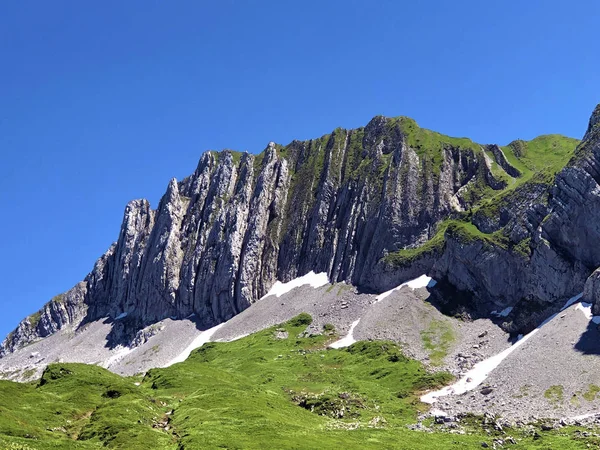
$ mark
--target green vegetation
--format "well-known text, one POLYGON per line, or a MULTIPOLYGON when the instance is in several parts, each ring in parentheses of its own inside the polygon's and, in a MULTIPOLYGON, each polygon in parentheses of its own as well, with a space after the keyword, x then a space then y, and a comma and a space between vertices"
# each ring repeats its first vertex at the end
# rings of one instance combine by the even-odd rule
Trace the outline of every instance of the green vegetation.
POLYGON ((529 173, 545 171, 551 171, 555 174, 568 162, 580 141, 576 139, 567 137, 560 135, 552 134, 554 135, 542 135, 530 141, 517 140, 502 148, 507 160, 522 173, 524 177, 529 173))
POLYGON ((421 338, 425 349, 428 351, 430 360, 433 366, 440 366, 454 342, 456 338, 455 333, 451 325, 447 321, 433 319, 429 324, 427 329, 421 332, 421 338))
POLYGON ((596 385, 592 384, 588 387, 588 391, 583 394, 583 398, 589 402, 591 402, 595 400, 598 393, 600 393, 600 387, 596 385))
POLYGON ((327 323, 323 325, 323 331, 327 333, 327 332, 331 333, 335 331, 335 327, 334 325, 330 323, 327 323))
MULTIPOLYGON (((478 177, 468 193, 471 197, 469 202, 474 203, 473 209, 461 219, 448 219, 438 224, 436 231, 432 238, 419 247, 398 250, 390 253, 384 258, 385 262, 395 267, 407 266, 419 259, 431 254, 434 255, 442 251, 448 235, 464 243, 477 241, 513 252, 525 258, 531 255, 530 238, 517 243, 511 243, 502 229, 490 234, 483 233, 469 221, 475 212, 491 218, 499 217, 501 208, 509 209, 537 185, 552 183, 556 174, 570 159, 579 140, 557 135, 547 135, 536 138, 531 141, 515 141, 502 149, 509 163, 521 172, 521 176, 517 178, 510 177, 504 172, 505 176, 500 176, 500 167, 496 165, 496 177, 507 182, 507 187, 499 191, 494 191, 478 177)), ((467 142, 461 142, 464 147, 474 150, 467 142)), ((436 146, 429 141, 427 145, 436 146)), ((539 201, 546 202, 545 197, 539 201)))
POLYGON ((544 392, 544 397, 551 403, 557 405, 563 402, 564 396, 564 389, 562 385, 553 385, 544 392))
POLYGON ((20 444, 32 449, 63 448, 98 448, 101 442, 114 447, 137 449, 149 448, 145 443, 153 443, 156 448, 170 448, 173 437, 152 427, 154 420, 164 416, 165 409, 140 392, 132 382, 98 367, 79 364, 57 364, 49 366, 38 384, 22 384, 4 381, 0 382, 0 444, 20 444))
POLYGON ((28 317, 29 323, 31 324, 32 328, 36 328, 39 323, 41 319, 41 311, 39 311, 33 314, 28 317))
POLYGON ((426 129, 419 127, 417 123, 413 119, 402 116, 390 120, 387 125, 388 129, 399 128, 404 136, 408 145, 413 149, 422 160, 426 170, 432 171, 435 176, 439 175, 440 170, 443 162, 443 150, 447 148, 453 148, 465 154, 469 154, 474 158, 476 154, 481 153, 481 146, 467 138, 457 138, 448 136, 426 129))
POLYGON ((531 386, 526 384, 526 385, 521 386, 519 389, 519 393, 512 396, 514 398, 521 398, 529 396, 529 390, 531 387, 531 386))
POLYGON ((515 199, 518 194, 518 190, 527 183, 538 184, 551 184, 559 170, 563 168, 572 156, 580 140, 558 135, 542 135, 530 141, 516 140, 501 148, 508 162, 520 172, 521 176, 517 178, 510 178, 506 189, 493 194, 482 201, 479 207, 483 213, 489 217, 497 216, 501 204, 510 205, 515 199))
MULTIPOLYGON (((304 313, 288 322, 230 343, 209 343, 193 352, 186 361, 167 368, 150 370, 143 378, 122 378, 99 367, 80 364, 52 364, 37 384, 0 381, 0 448, 36 450, 57 449, 97 449, 104 448, 172 450, 210 448, 302 448, 374 448, 425 449, 480 448, 482 442, 501 436, 499 431, 485 429, 476 416, 465 422, 466 434, 412 432, 405 425, 416 422, 417 413, 427 408, 417 400, 422 390, 439 388, 453 379, 446 372, 430 373, 418 362, 407 358, 394 343, 379 341, 356 343, 346 349, 335 350, 325 348, 332 336, 299 337, 312 318, 304 313), (274 330, 283 327, 289 333, 286 339, 275 339, 274 330)), ((584 436, 575 429, 547 432, 537 437, 515 428, 509 431, 519 442, 513 449, 540 448, 583 449, 600 443, 596 437, 584 436)))
POLYGON ((292 319, 288 322, 290 326, 295 327, 305 327, 311 324, 312 322, 312 318, 309 314, 305 313, 302 313, 292 319))
POLYGON ((488 234, 482 232, 474 225, 470 222, 453 219, 448 219, 438 224, 436 232, 433 237, 420 246, 415 248, 403 249, 390 253, 383 258, 385 262, 395 267, 407 266, 419 259, 429 254, 434 255, 439 254, 444 248, 448 236, 449 236, 465 244, 476 242, 480 242, 484 245, 497 247, 507 250, 513 248, 520 253, 525 253, 528 249, 528 242, 519 243, 513 247, 507 237, 500 231, 488 234))
POLYGON ((434 255, 438 254, 443 250, 445 243, 445 233, 450 221, 444 221, 438 225, 435 235, 421 246, 414 248, 401 249, 390 253, 383 258, 385 262, 395 267, 403 267, 408 266, 417 260, 427 255, 434 255))

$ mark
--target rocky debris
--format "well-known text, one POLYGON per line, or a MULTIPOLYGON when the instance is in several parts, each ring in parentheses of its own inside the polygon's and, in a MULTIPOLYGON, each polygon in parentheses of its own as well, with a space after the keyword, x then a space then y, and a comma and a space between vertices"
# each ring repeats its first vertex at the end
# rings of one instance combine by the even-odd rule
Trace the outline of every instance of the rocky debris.
POLYGON ((281 328, 277 328, 274 333, 274 337, 277 339, 287 339, 289 336, 289 334, 285 329, 281 328))
POLYGON ((368 426, 370 428, 381 428, 386 426, 387 422, 385 418, 380 416, 375 417, 369 421, 368 426))
POLYGON ((153 324, 149 326, 142 329, 137 332, 134 338, 128 346, 134 348, 140 346, 147 342, 150 338, 154 336, 164 329, 164 325, 153 324))
MULTIPOLYGON (((600 359, 592 355, 600 355, 600 331, 580 309, 580 305, 573 304, 537 330, 520 346, 500 363, 476 389, 463 394, 441 397, 432 407, 444 409, 448 415, 457 416, 468 413, 479 414, 490 413, 496 418, 504 418, 511 427, 510 421, 536 422, 543 418, 553 427, 577 422, 590 423, 597 421, 596 404, 598 396, 596 375, 600 369, 600 359)), ((505 429, 506 423, 498 422, 505 429)))
POLYGON ((368 294, 358 294, 341 284, 313 288, 309 286, 300 286, 285 294, 280 298, 272 295, 264 298, 231 319, 215 332, 212 339, 216 341, 228 341, 284 322, 304 312, 310 314, 313 320, 306 330, 307 335, 313 335, 325 333, 332 336, 336 333, 341 336, 346 335, 353 321, 360 319, 367 309, 371 307, 373 300, 373 296, 368 294), (348 308, 340 309, 341 302, 345 302, 348 308))
MULTIPOLYGON (((293 402, 299 406, 316 414, 336 419, 359 417, 359 410, 365 408, 363 401, 360 397, 347 392, 342 392, 338 394, 324 393, 316 394, 303 392, 299 393, 290 392, 293 402)), ((384 418, 374 418, 369 424, 370 427, 382 426, 386 423, 384 418)))

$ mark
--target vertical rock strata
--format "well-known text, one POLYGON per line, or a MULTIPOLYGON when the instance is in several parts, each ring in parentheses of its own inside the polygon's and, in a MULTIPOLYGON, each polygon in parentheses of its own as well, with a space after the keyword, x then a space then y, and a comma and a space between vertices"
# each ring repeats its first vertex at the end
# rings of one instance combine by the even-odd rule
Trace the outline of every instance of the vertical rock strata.
POLYGON ((482 232, 491 233, 503 227, 514 244, 527 238, 531 245, 526 256, 481 240, 464 240, 448 227, 441 245, 414 258, 409 265, 391 265, 387 256, 403 249, 417 248, 435 237, 437 225, 450 218, 470 216, 470 209, 485 196, 493 196, 508 185, 491 167, 494 163, 512 177, 521 176, 497 146, 480 146, 466 139, 436 139, 437 134, 414 134, 418 127, 411 119, 375 117, 366 127, 353 130, 336 129, 333 133, 314 140, 295 141, 284 147, 272 143, 259 155, 228 151, 203 153, 195 172, 180 182, 172 179, 156 211, 143 199, 128 203, 117 242, 99 259, 84 281, 44 306, 39 312, 23 320, 1 345, 0 356, 66 326, 107 317, 123 317, 135 329, 168 317, 184 318, 194 314, 208 326, 225 321, 264 295, 276 280, 286 281, 310 271, 327 272, 332 282, 345 281, 376 290, 386 289, 419 271, 429 271, 458 289, 467 291, 490 307, 529 297, 549 301, 583 287, 584 280, 600 263, 600 216, 600 166, 596 110, 585 138, 569 165, 558 174, 553 190, 527 185, 513 208, 520 214, 500 213, 492 218, 474 215, 472 220, 482 232))

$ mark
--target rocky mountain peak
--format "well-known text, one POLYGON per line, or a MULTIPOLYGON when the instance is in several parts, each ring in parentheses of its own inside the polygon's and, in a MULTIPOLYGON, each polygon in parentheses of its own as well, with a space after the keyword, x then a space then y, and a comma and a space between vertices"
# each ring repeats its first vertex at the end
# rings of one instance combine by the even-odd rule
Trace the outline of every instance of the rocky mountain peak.
MULTIPOLYGON (((194 173, 180 181, 171 179, 156 211, 144 200, 134 200, 126 206, 118 240, 96 263, 92 271, 69 297, 67 312, 57 319, 56 307, 48 306, 23 321, 2 345, 0 352, 6 353, 68 325, 76 326, 100 319, 122 317, 113 343, 127 341, 138 329, 168 317, 184 318, 194 314, 206 327, 227 320, 263 296, 276 280, 286 281, 311 271, 326 272, 332 282, 345 281, 369 290, 383 291, 424 272, 436 273, 454 287, 471 292, 488 309, 530 294, 526 278, 504 290, 490 281, 508 278, 495 272, 519 267, 518 277, 524 277, 526 263, 511 248, 522 248, 543 262, 547 256, 520 243, 529 239, 532 247, 553 235, 552 220, 544 220, 543 232, 537 229, 550 209, 548 182, 532 184, 536 154, 545 144, 559 150, 555 159, 566 163, 576 143, 560 136, 523 144, 519 156, 509 147, 477 144, 466 138, 453 138, 419 127, 413 119, 376 116, 363 128, 348 130, 339 128, 322 137, 281 146, 271 141, 259 155, 229 151, 203 153, 194 173), (485 266, 495 259, 494 274, 487 273, 485 266), (506 199, 508 207, 495 207, 506 199), (483 259, 482 252, 493 252, 483 259)), ((575 281, 555 295, 572 291, 575 281)), ((534 293, 539 298, 550 295, 546 291, 534 293)))
POLYGON ((590 118, 587 130, 585 135, 583 139, 584 141, 589 139, 594 132, 595 134, 600 126, 600 104, 598 104, 592 114, 590 118))

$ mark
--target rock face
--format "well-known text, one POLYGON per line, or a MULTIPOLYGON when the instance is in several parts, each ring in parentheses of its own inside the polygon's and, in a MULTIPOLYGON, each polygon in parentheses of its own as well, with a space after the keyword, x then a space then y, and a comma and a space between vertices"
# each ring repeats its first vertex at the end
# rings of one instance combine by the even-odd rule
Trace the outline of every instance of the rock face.
POLYGON ((517 306, 507 320, 506 328, 511 331, 527 331, 564 304, 564 300, 582 292, 585 284, 584 300, 594 303, 594 312, 600 315, 600 296, 598 286, 598 272, 593 272, 600 264, 600 157, 600 105, 594 112, 583 140, 566 166, 558 172, 552 184, 541 183, 534 178, 497 202, 494 215, 483 207, 473 215, 472 221, 481 231, 497 237, 457 236, 446 231, 444 248, 431 270, 434 277, 446 280, 453 286, 474 295, 478 308, 488 314, 493 307, 517 306))
POLYGON ((572 162, 556 177, 556 184, 530 181, 502 198, 493 214, 482 215, 481 201, 505 192, 512 177, 522 176, 498 146, 480 146, 467 139, 449 138, 418 127, 411 119, 376 117, 365 127, 354 130, 336 129, 333 133, 311 141, 294 141, 285 147, 272 143, 259 155, 228 151, 203 153, 195 172, 180 182, 172 179, 156 211, 143 199, 128 203, 117 242, 98 260, 85 280, 23 321, 0 346, 0 356, 68 325, 74 326, 102 318, 126 317, 114 340, 131 340, 142 327, 168 317, 183 318, 193 314, 208 326, 230 319, 264 295, 276 280, 286 281, 311 271, 326 272, 332 282, 345 281, 373 290, 386 290, 415 275, 429 271, 455 289, 469 293, 482 311, 530 300, 549 304, 582 288, 586 277, 600 264, 600 253, 597 249, 600 221, 585 219, 600 214, 600 202, 597 125, 600 114, 596 111, 585 139, 572 162), (453 220, 471 221, 481 234, 505 232, 503 246, 486 237, 467 238, 446 223, 453 220), (416 250, 417 254, 408 264, 390 263, 389 255, 416 250))

